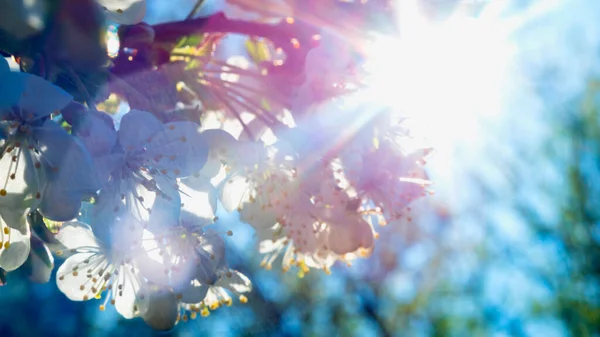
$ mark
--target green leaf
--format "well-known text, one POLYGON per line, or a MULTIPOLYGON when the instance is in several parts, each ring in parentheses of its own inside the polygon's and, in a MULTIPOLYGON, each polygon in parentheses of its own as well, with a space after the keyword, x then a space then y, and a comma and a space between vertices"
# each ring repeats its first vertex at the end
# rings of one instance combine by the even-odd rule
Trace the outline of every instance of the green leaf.
POLYGON ((204 64, 197 59, 191 59, 186 65, 185 70, 189 70, 199 68, 204 64))
POLYGON ((176 45, 175 48, 193 47, 197 47, 201 45, 203 43, 204 39, 204 35, 200 35, 196 34, 197 35, 192 35, 186 36, 180 39, 176 45))
POLYGON ((265 61, 271 61, 271 55, 268 44, 265 42, 260 40, 256 40, 248 39, 245 43, 246 49, 249 56, 252 61, 257 64, 261 63, 265 61))
POLYGON ((264 98, 261 98, 261 103, 260 101, 261 108, 268 112, 271 112, 272 110, 271 106, 268 100, 264 98))

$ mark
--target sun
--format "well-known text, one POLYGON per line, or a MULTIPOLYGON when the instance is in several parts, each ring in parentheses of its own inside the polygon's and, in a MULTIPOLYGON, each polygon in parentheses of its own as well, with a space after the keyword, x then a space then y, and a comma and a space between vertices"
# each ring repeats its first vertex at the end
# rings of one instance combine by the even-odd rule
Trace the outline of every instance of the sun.
POLYGON ((410 119, 410 127, 414 134, 424 137, 440 156, 451 151, 458 142, 477 142, 482 131, 479 125, 482 119, 494 118, 500 111, 503 89, 507 82, 512 51, 507 27, 498 20, 487 17, 471 17, 456 15, 442 22, 434 23, 425 18, 417 7, 416 1, 403 1, 399 9, 400 35, 395 37, 377 37, 369 47, 366 69, 369 74, 368 88, 363 94, 373 101, 382 102, 410 119))

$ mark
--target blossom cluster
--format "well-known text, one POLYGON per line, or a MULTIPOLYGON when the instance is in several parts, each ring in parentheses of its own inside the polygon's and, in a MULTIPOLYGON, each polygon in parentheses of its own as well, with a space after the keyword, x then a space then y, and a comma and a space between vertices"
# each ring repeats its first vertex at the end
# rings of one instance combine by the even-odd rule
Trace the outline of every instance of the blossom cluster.
MULTIPOLYGON (((96 105, 104 100, 93 98, 75 71, 68 71, 84 99, 77 99, 53 82, 29 72, 11 70, 5 59, 0 60, 0 269, 10 272, 38 260, 45 261, 37 278, 47 282, 53 266, 51 253, 65 259, 55 275, 58 288, 72 301, 101 300, 101 311, 111 304, 125 318, 142 317, 151 327, 166 331, 181 321, 209 315, 210 311, 233 303, 232 295, 245 304, 252 285, 248 277, 227 265, 225 237, 234 233, 215 229, 217 207, 239 214, 240 220, 255 229, 264 268, 271 269, 279 257, 284 271, 296 268, 300 277, 313 268, 329 272, 335 261, 351 262, 354 258, 370 256, 377 236, 376 227, 405 218, 410 202, 427 194, 429 182, 422 164, 430 149, 408 150, 403 143, 410 138, 401 118, 391 109, 352 105, 361 86, 360 60, 334 31, 323 30, 307 37, 310 42, 321 41, 305 49, 306 41, 294 38, 287 48, 304 52, 299 69, 283 70, 294 58, 260 57, 252 63, 221 60, 216 49, 220 37, 206 34, 200 47, 175 46, 171 56, 149 64, 148 55, 157 55, 152 40, 158 38, 159 28, 137 23, 144 17, 145 1, 98 1, 108 19, 133 27, 120 31, 122 42, 111 71, 123 78, 108 85, 130 108, 121 116, 99 110, 96 105), (161 87, 174 94, 174 103, 152 104, 132 70, 159 76, 166 69, 179 69, 183 75, 161 87)), ((278 54, 273 45, 253 43, 255 54, 278 54)), ((293 17, 281 18, 285 25, 294 25, 293 17)))
POLYGON ((10 85, 1 88, 2 135, 1 146, 3 183, 0 193, 2 236, 0 267, 7 271, 13 271, 25 263, 30 253, 32 231, 27 220, 27 213, 38 212, 48 220, 63 222, 52 246, 57 256, 68 257, 57 272, 57 286, 71 300, 80 301, 101 297, 106 292, 103 308, 109 302, 126 318, 142 316, 152 325, 161 328, 177 322, 179 313, 189 312, 192 318, 199 312, 204 315, 224 304, 232 304, 226 288, 246 301, 242 294, 250 290, 250 282, 243 274, 228 268, 225 262, 225 243, 220 234, 202 228, 213 220, 216 201, 215 187, 191 174, 201 171, 206 161, 209 149, 205 134, 199 132, 199 125, 191 122, 162 123, 148 112, 132 110, 123 117, 117 132, 110 115, 69 102, 70 96, 59 88, 34 75, 10 71, 4 59, 2 77, 10 85), (172 301, 172 317, 164 314, 165 301, 172 301), (59 116, 71 126, 70 134, 58 123, 59 116), (162 308, 159 316, 152 307, 156 301, 162 308))

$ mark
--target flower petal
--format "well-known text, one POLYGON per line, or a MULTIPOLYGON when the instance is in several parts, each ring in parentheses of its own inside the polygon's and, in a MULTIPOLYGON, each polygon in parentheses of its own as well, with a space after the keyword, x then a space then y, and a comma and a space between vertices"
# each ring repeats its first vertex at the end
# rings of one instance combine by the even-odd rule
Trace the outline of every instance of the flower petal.
POLYGON ((268 209, 264 209, 262 204, 257 201, 252 202, 248 202, 244 203, 239 213, 240 215, 240 221, 244 222, 250 225, 256 229, 265 228, 269 228, 277 223, 277 218, 276 214, 272 211, 268 209))
POLYGON ((169 268, 172 266, 172 257, 169 251, 165 251, 164 245, 158 241, 153 233, 144 229, 142 237, 142 243, 141 247, 135 255, 135 263, 141 275, 150 282, 156 285, 163 286, 170 286, 170 281, 169 268))
POLYGON ((80 193, 75 193, 54 182, 50 182, 44 190, 42 200, 38 207, 39 212, 45 217, 54 221, 69 221, 78 217, 81 208, 82 196, 80 193))
POLYGON ((101 289, 102 282, 106 280, 101 276, 94 282, 87 277, 87 269, 105 265, 108 263, 105 256, 99 253, 99 249, 94 249, 89 252, 81 253, 77 253, 67 258, 65 262, 58 268, 56 275, 56 280, 57 286, 61 292, 67 296, 71 301, 85 301, 94 298, 101 289))
POLYGON ((51 172, 48 173, 47 179, 58 186, 66 192, 72 192, 86 195, 95 193, 100 187, 92 162, 90 155, 80 141, 70 135, 58 124, 50 120, 44 123, 42 127, 37 127, 33 129, 33 137, 38 141, 43 158, 51 168, 51 172))
POLYGON ((18 208, 0 207, 0 221, 3 220, 6 225, 11 228, 21 232, 22 233, 26 233, 28 226, 26 216, 27 213, 29 213, 29 208, 18 208))
POLYGON ((100 247, 100 246, 94 235, 90 226, 82 222, 74 221, 65 223, 61 226, 56 238, 59 241, 68 249, 76 249, 82 247, 100 247))
POLYGON ((20 267, 28 258, 30 250, 30 233, 28 229, 23 232, 7 227, 5 223, 0 219, 0 229, 2 232, 2 247, 0 247, 0 268, 1 268, 7 271, 12 271, 20 267), (8 228, 8 234, 4 235, 6 228, 8 228))
POLYGON ((220 305, 221 294, 222 296, 224 292, 225 291, 221 291, 221 288, 216 286, 211 286, 205 297, 203 301, 205 305, 209 306, 210 307, 214 305, 214 304, 219 305, 220 305))
MULTIPOLYGON (((0 117, 10 112, 8 109, 18 105, 20 101, 23 92, 25 88, 26 80, 26 75, 22 73, 16 72, 10 72, 10 70, 5 71, 7 72, 1 71, 2 80, 0 82, 0 117)), ((4 58, 1 59, 5 62, 4 58)))
POLYGON ((217 178, 223 169, 223 165, 221 161, 214 155, 214 151, 212 149, 209 153, 207 161, 202 169, 198 172, 193 175, 195 177, 199 177, 211 180, 215 185, 219 183, 214 183, 213 178, 217 178))
MULTIPOLYGON (((122 203, 120 194, 117 188, 120 182, 121 181, 117 181, 116 184, 110 184, 101 189, 99 193, 95 198, 95 202, 91 207, 88 218, 85 219, 92 227, 101 226, 110 226, 118 216, 119 216, 126 210, 122 203)), ((109 242, 109 237, 102 237, 103 242, 109 242)))
POLYGON ((208 142, 210 150, 215 152, 218 158, 222 159, 226 159, 232 155, 234 155, 234 151, 235 147, 238 142, 231 134, 223 130, 219 129, 207 129, 202 132, 204 139, 208 142))
POLYGON ((164 125, 155 116, 148 112, 139 110, 132 110, 125 114, 121 120, 118 132, 119 143, 125 151, 130 151, 141 147, 155 134, 163 129, 164 125))
POLYGON ((347 221, 341 222, 338 224, 330 225, 330 228, 328 242, 328 247, 334 252, 341 255, 353 252, 361 248, 371 248, 373 245, 373 232, 368 223, 361 219, 352 219, 347 216, 347 221))
POLYGON ((236 270, 230 269, 228 274, 224 275, 217 284, 219 286, 230 290, 236 293, 243 293, 248 292, 252 290, 252 284, 249 278, 243 274, 236 270))
MULTIPOLYGON (((180 195, 174 180, 161 176, 157 176, 155 180, 159 192, 152 191, 147 189, 141 185, 137 188, 137 195, 143 196, 145 205, 149 205, 151 210, 148 214, 148 218, 142 218, 143 221, 149 221, 148 225, 148 229, 152 231, 159 232, 179 224, 181 205, 180 195)), ((138 217, 145 216, 141 212, 138 217)))
POLYGON ((209 289, 207 285, 199 283, 197 280, 193 280, 185 287, 178 289, 178 294, 181 295, 180 301, 183 303, 193 304, 201 302, 205 297, 209 289))
POLYGON ((65 91, 40 77, 24 73, 20 73, 20 76, 25 76, 25 86, 22 93, 21 93, 19 105, 22 109, 27 119, 35 119, 49 115, 54 112, 60 110, 72 101, 72 96, 65 91))
POLYGON ((223 180, 219 198, 225 209, 229 212, 234 211, 241 207, 243 202, 247 202, 249 199, 248 183, 247 178, 242 176, 236 175, 223 180))
POLYGON ((154 166, 160 170, 166 170, 176 177, 186 177, 202 169, 208 158, 208 144, 200 132, 200 126, 191 122, 173 122, 165 125, 164 129, 153 136, 147 147, 146 159, 154 161, 154 166))
POLYGON ((225 262, 226 246, 225 240, 223 238, 220 234, 212 229, 210 229, 205 231, 201 238, 201 243, 199 247, 204 251, 214 256, 215 257, 210 259, 213 260, 218 264, 225 262))
POLYGON ((226 252, 225 242, 221 236, 211 230, 204 234, 202 238, 206 239, 196 248, 197 256, 200 260, 196 267, 194 274, 194 278, 205 284, 211 284, 218 280, 218 271, 226 268, 225 252, 226 252))
POLYGON ((144 231, 144 224, 129 213, 124 213, 113 222, 110 227, 110 236, 109 240, 110 244, 105 244, 105 246, 112 247, 116 247, 121 250, 128 250, 135 249, 140 242, 144 231))
POLYGON ((148 309, 149 294, 147 292, 146 286, 136 273, 131 271, 130 266, 121 266, 118 271, 122 278, 123 282, 119 284, 123 286, 113 297, 115 300, 115 308, 123 317, 129 319, 144 314, 148 309))
POLYGON ((272 230, 268 229, 264 229, 260 230, 257 230, 257 236, 259 236, 258 242, 259 242, 258 249, 260 254, 264 254, 271 253, 275 251, 281 251, 285 245, 288 240, 284 237, 278 239, 274 241, 272 239, 272 230))
POLYGON ((148 309, 142 316, 143 320, 152 328, 159 331, 165 331, 173 329, 177 322, 179 313, 178 306, 178 301, 176 297, 172 292, 161 289, 152 292, 150 296, 148 309))
POLYGON ((181 221, 192 226, 201 226, 212 222, 215 216, 217 205, 217 189, 208 180, 201 178, 189 177, 181 180, 180 184, 181 206, 181 221))
POLYGON ((6 195, 0 197, 0 207, 10 210, 15 210, 19 209, 23 210, 32 206, 33 196, 37 192, 41 192, 40 179, 39 181, 41 170, 35 170, 31 152, 22 147, 19 149, 13 149, 11 154, 5 152, 0 161, 0 189, 6 190, 6 195))
MULTIPOLYGON (((113 148, 117 141, 117 134, 112 117, 106 113, 92 110, 88 111, 76 111, 72 113, 70 125, 74 126, 71 133, 81 140, 92 156, 95 157, 108 154, 113 148)), ((62 116, 65 116, 64 111, 62 116)))
POLYGON ((110 175, 117 170, 124 167, 126 163, 125 156, 121 153, 115 153, 96 157, 93 160, 99 182, 101 184, 101 188, 105 186, 108 182, 110 175))

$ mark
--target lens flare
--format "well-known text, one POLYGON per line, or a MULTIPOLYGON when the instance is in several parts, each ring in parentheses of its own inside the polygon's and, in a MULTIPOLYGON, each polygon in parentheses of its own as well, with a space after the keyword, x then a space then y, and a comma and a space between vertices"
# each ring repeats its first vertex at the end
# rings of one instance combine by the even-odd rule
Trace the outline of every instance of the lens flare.
POLYGON ((479 18, 453 17, 440 24, 434 24, 419 16, 419 11, 414 8, 412 19, 403 22, 401 17, 402 34, 399 38, 379 37, 368 50, 370 54, 366 67, 371 75, 367 94, 370 98, 389 105, 412 120, 411 126, 416 133, 424 136, 437 148, 448 146, 460 140, 477 141, 476 124, 483 118, 492 118, 498 113, 502 97, 502 89, 506 82, 511 52, 511 46, 500 22, 479 18))
POLYGON ((107 53, 110 58, 114 58, 118 56, 118 53, 120 48, 120 44, 118 34, 118 29, 116 26, 112 25, 108 27, 105 39, 106 39, 106 43, 107 53))
POLYGON ((465 162, 457 160, 457 155, 463 153, 466 149, 482 147, 486 136, 485 125, 500 120, 509 86, 514 69, 515 44, 510 39, 517 23, 500 19, 499 15, 484 11, 475 17, 457 12, 441 22, 434 22, 425 17, 419 9, 415 0, 402 1, 398 9, 399 35, 394 37, 377 37, 367 49, 368 55, 365 67, 369 75, 367 89, 362 93, 364 100, 378 102, 390 107, 400 115, 407 118, 404 124, 415 138, 415 142, 406 146, 408 152, 413 147, 430 146, 436 150, 428 163, 428 172, 438 181, 452 181, 453 172, 460 171, 465 162))

